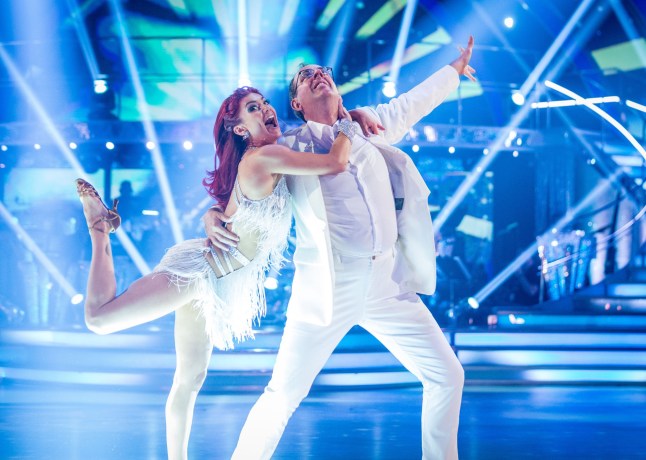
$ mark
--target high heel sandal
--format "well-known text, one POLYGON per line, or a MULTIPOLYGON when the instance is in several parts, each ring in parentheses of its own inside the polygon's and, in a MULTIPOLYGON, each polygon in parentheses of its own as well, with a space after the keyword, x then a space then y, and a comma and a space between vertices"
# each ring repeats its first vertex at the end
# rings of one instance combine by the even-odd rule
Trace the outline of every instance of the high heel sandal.
POLYGON ((90 231, 95 230, 102 233, 114 233, 119 227, 121 223, 121 218, 117 212, 118 199, 114 199, 112 209, 108 209, 99 196, 99 195, 95 188, 88 182, 80 178, 76 179, 78 198, 82 198, 85 196, 96 198, 101 202, 107 214, 102 216, 92 223, 88 221, 87 224, 90 231), (97 226, 105 221, 110 227, 108 232, 97 226))

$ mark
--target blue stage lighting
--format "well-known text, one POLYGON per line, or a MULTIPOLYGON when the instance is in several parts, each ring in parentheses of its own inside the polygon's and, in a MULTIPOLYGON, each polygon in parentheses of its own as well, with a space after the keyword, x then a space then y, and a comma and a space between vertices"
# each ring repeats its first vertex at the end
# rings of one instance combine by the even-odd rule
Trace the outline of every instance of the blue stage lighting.
POLYGON ((265 279, 264 287, 269 290, 274 290, 278 288, 278 282, 276 278, 269 276, 265 279))
POLYGON ((505 17, 505 18, 503 22, 506 28, 507 27, 509 29, 513 28, 515 23, 514 18, 510 16, 505 17))
POLYGON ((480 305, 478 301, 475 297, 469 297, 467 300, 468 305, 473 309, 478 309, 480 305))
POLYGON ((71 297, 71 302, 73 305, 77 305, 81 303, 83 301, 84 297, 82 294, 78 293, 71 297))
POLYGON ((525 103, 525 98, 523 94, 519 91, 514 91, 511 96, 512 100, 516 105, 521 106, 525 103))
POLYGON ((102 79, 98 79, 94 80, 94 92, 97 94, 102 94, 108 91, 108 85, 106 80, 102 79))
POLYGON ((382 92, 386 97, 391 98, 395 97, 397 94, 395 83, 391 81, 386 81, 383 86, 382 92))

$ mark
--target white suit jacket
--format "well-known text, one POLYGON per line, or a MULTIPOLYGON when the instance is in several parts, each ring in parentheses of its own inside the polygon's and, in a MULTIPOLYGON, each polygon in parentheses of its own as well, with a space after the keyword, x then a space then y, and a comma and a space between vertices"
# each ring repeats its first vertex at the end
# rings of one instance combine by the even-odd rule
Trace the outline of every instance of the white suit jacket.
MULTIPOLYGON (((383 156, 387 165, 397 210, 398 239, 396 245, 395 276, 406 290, 427 294, 435 292, 436 276, 434 236, 428 204, 429 190, 412 161, 404 152, 390 145, 400 141, 410 128, 442 102, 459 84, 459 75, 453 67, 447 65, 408 92, 374 108, 362 108, 378 118, 386 130, 380 135, 366 138, 383 156)), ((293 258, 295 270, 287 315, 296 320, 322 325, 331 323, 333 304, 333 291, 335 279, 334 266, 325 206, 318 176, 287 176, 287 184, 292 196, 297 238, 296 248, 293 258)), ((305 124, 285 133, 284 144, 297 151, 307 151, 312 139, 309 127, 305 124)))

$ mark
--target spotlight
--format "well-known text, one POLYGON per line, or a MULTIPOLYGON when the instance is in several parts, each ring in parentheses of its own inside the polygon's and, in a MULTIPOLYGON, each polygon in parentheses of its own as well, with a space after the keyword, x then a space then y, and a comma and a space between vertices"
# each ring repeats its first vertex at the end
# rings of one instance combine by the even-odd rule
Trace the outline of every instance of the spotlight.
POLYGON ((0 148, 2 151, 6 152, 8 149, 9 148, 5 145, 2 145, 0 148))
POLYGON ((106 80, 104 79, 98 79, 94 80, 94 92, 97 94, 102 94, 108 91, 108 85, 106 80))
POLYGON ((247 76, 241 76, 238 81, 238 86, 241 87, 248 86, 252 86, 252 83, 249 77, 247 76))
POLYGON ((159 216, 160 214, 158 210, 153 210, 146 209, 142 210, 142 215, 149 216, 159 216))
POLYGON ((394 82, 390 81, 385 81, 382 90, 383 95, 389 98, 392 98, 396 96, 397 92, 396 87, 394 82))
POLYGON ((490 152, 488 148, 484 148, 483 151, 483 155, 488 155, 489 153, 490 152))
POLYGON ((412 146, 412 151, 416 153, 419 152, 420 148, 419 145, 416 144, 412 146))
POLYGON ((34 148, 35 150, 39 150, 41 149, 41 145, 37 143, 35 145, 34 143, 34 148))
POLYGON ((78 293, 77 293, 71 298, 71 302, 73 305, 77 305, 79 304, 83 301, 84 297, 82 294, 78 293))
POLYGON ((72 151, 73 150, 77 149, 78 146, 77 145, 75 142, 71 142, 69 143, 69 147, 72 151))
POLYGON ((525 103, 525 98, 523 94, 519 91, 513 91, 512 94, 511 98, 514 104, 521 106, 525 103))
POLYGON ((274 290, 278 288, 278 283, 277 279, 271 276, 268 276, 265 281, 264 286, 266 289, 270 290, 274 290))
POLYGON ((147 141, 146 144, 146 148, 149 150, 153 150, 155 147, 155 143, 151 141, 147 141))
POLYGON ((520 325, 525 324, 525 319, 521 317, 517 317, 513 314, 509 314, 509 316, 508 317, 511 324, 516 324, 520 325))
POLYGON ((183 142, 183 148, 188 151, 193 149, 193 144, 191 141, 187 140, 183 142))
POLYGON ((469 297, 467 300, 468 305, 473 309, 478 309, 480 305, 478 301, 475 297, 469 297))
POLYGON ((519 152, 516 150, 515 149, 512 153, 513 157, 517 158, 519 156, 519 152))
POLYGON ((515 23, 514 18, 510 16, 505 17, 505 18, 503 22, 506 28, 507 27, 509 29, 513 28, 515 23))
POLYGON ((454 154, 456 150, 454 146, 450 146, 448 149, 448 151, 450 154, 454 154))
POLYGON ((106 149, 111 150, 113 150, 115 148, 115 144, 113 142, 107 141, 105 145, 106 149))

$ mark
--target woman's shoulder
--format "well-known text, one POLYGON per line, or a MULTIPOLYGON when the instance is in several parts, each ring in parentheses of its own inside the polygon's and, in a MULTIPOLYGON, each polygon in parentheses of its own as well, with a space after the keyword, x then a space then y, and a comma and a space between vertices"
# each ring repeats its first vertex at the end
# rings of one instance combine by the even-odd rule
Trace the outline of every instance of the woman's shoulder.
POLYGON ((273 189, 273 185, 275 181, 275 175, 267 171, 262 161, 255 161, 263 156, 262 147, 246 153, 238 167, 237 180, 242 193, 247 198, 253 200, 261 199, 271 193, 273 189))
POLYGON ((262 156, 267 155, 278 152, 287 151, 290 149, 285 146, 278 144, 268 144, 256 148, 248 152, 245 156, 247 156, 250 158, 262 156))

